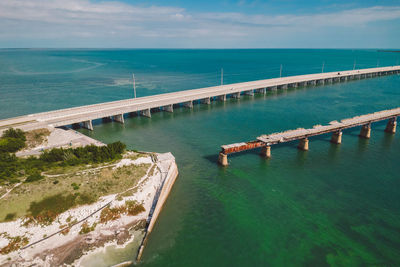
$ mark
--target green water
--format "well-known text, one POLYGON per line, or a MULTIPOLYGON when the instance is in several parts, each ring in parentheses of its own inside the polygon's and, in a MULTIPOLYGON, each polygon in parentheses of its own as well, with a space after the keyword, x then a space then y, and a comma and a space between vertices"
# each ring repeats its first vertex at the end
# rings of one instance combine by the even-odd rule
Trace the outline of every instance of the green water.
MULTIPOLYGON (((214 102, 210 105, 195 105, 193 110, 178 108, 172 113, 154 112, 151 119, 140 117, 126 118, 124 125, 116 123, 95 123, 94 132, 80 131, 104 142, 123 141, 132 149, 162 152, 171 151, 176 158, 180 174, 150 237, 140 266, 393 266, 400 266, 400 166, 398 159, 400 148, 400 136, 384 133, 385 122, 373 124, 371 140, 358 139, 359 128, 344 131, 342 145, 332 145, 329 135, 311 138, 309 152, 298 151, 295 143, 272 146, 272 159, 266 160, 258 156, 257 151, 230 156, 228 168, 218 167, 216 161, 220 145, 251 140, 260 135, 300 127, 307 127, 357 115, 398 107, 400 98, 400 76, 394 75, 323 86, 292 89, 252 97, 244 96, 239 100, 230 99, 226 102, 214 102)), ((6 118, 13 110, 20 114, 77 104, 104 101, 105 96, 115 99, 127 97, 131 94, 129 83, 112 86, 104 78, 117 80, 129 75, 131 69, 122 63, 110 63, 134 55, 129 66, 137 66, 143 77, 138 89, 142 95, 197 87, 192 76, 204 77, 198 87, 218 83, 218 70, 211 76, 205 72, 217 62, 232 73, 245 73, 225 77, 229 82, 276 76, 276 65, 283 60, 290 75, 318 71, 322 60, 326 60, 327 71, 351 69, 355 58, 367 67, 375 67, 378 57, 381 65, 394 65, 397 54, 370 51, 332 50, 206 50, 138 51, 45 51, 33 56, 48 60, 48 54, 55 53, 64 60, 73 56, 104 65, 81 71, 84 66, 71 66, 79 71, 56 75, 62 85, 58 84, 55 77, 47 74, 16 74, 3 66, 2 77, 7 77, 7 82, 2 85, 1 115, 6 118), (26 97, 18 94, 18 90, 23 90, 35 100, 24 104, 18 102, 26 97), (269 67, 271 72, 254 74, 256 70, 269 67), (45 101, 55 96, 64 96, 53 102, 45 101), (41 90, 32 91, 35 83, 41 90), (7 102, 18 100, 14 107, 7 102)), ((34 64, 24 63, 25 69, 34 68, 34 64)), ((13 58, 11 54, 6 55, 2 57, 13 58)))

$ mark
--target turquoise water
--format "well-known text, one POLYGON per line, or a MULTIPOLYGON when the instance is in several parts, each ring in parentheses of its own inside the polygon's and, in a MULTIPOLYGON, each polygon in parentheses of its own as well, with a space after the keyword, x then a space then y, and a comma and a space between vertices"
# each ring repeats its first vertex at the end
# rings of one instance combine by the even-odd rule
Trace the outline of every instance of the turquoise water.
MULTIPOLYGON (((96 123, 93 132, 81 131, 104 142, 121 140, 133 149, 162 152, 171 151, 176 157, 180 174, 156 226, 149 239, 141 265, 146 266, 326 266, 396 266, 400 264, 400 166, 397 161, 400 150, 399 136, 384 133, 385 122, 373 124, 372 139, 366 140, 357 138, 359 129, 351 129, 344 132, 342 145, 329 144, 330 135, 310 138, 310 152, 297 151, 295 143, 272 147, 272 158, 268 160, 261 159, 256 151, 229 156, 230 166, 224 169, 215 164, 220 145, 251 140, 262 134, 325 123, 330 121, 399 106, 400 94, 400 75, 389 76, 324 86, 293 89, 224 102, 214 102, 210 105, 195 105, 193 110, 180 108, 171 113, 154 113, 151 119, 140 117, 127 118, 125 125, 114 123, 96 123)), ((279 68, 282 63, 284 76, 321 71, 323 61, 326 71, 352 69, 355 60, 358 68, 394 65, 400 55, 396 53, 384 53, 371 50, 69 50, 0 50, 0 118, 59 108, 126 98, 132 95, 130 76, 133 71, 136 75, 138 96, 216 85, 220 82, 220 68, 224 68, 226 83, 252 80, 279 76, 279 68)))

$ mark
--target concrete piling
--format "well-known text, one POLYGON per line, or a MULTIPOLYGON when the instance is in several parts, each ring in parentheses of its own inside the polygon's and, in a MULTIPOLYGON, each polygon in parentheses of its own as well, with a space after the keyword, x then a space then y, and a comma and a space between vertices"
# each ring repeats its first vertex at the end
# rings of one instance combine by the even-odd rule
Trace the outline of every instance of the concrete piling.
POLYGON ((271 158, 271 146, 265 146, 261 148, 260 156, 261 155, 263 157, 267 158, 271 158))
POLYGON ((254 96, 254 90, 246 90, 248 91, 244 91, 244 93, 245 95, 254 96))
POLYGON ((203 105, 204 104, 210 105, 211 104, 211 100, 209 96, 208 98, 204 98, 202 101, 203 105))
POLYGON ((262 94, 266 94, 266 88, 259 88, 261 89, 256 89, 255 92, 258 93, 262 94))
POLYGON ((124 119, 123 114, 117 114, 119 115, 114 115, 113 118, 114 121, 124 124, 124 119))
POLYGON ((193 107, 193 101, 188 101, 184 103, 183 104, 184 107, 192 109, 193 107))
POLYGON ((369 139, 371 135, 371 124, 366 124, 362 126, 360 132, 359 136, 366 139, 369 139))
POLYGON ((316 85, 316 80, 311 80, 306 83, 309 85, 316 85))
POLYGON ((396 117, 390 119, 389 120, 386 127, 385 132, 391 133, 394 134, 396 132, 396 128, 397 124, 396 117))
POLYGON ((92 120, 87 120, 89 121, 84 121, 83 124, 83 128, 93 131, 93 129, 92 120))
POLYGON ((308 138, 302 138, 304 139, 300 139, 298 146, 298 149, 305 151, 308 151, 309 149, 309 142, 308 138))
POLYGON ((232 98, 240 99, 240 92, 236 92, 238 93, 233 93, 232 96, 232 98))
POLYGON ((140 110, 140 115, 146 117, 151 118, 151 110, 150 109, 146 109, 141 111, 140 110))
POLYGON ((337 144, 341 144, 342 140, 342 131, 337 131, 339 132, 334 132, 332 135, 331 139, 331 143, 337 144))
POLYGON ((218 96, 218 100, 221 101, 225 102, 226 100, 226 95, 224 94, 225 95, 218 96))
POLYGON ((228 166, 228 162, 227 155, 221 152, 219 154, 218 163, 223 166, 228 166))
POLYGON ((170 105, 163 106, 163 110, 170 113, 173 113, 173 105, 172 104, 170 105))

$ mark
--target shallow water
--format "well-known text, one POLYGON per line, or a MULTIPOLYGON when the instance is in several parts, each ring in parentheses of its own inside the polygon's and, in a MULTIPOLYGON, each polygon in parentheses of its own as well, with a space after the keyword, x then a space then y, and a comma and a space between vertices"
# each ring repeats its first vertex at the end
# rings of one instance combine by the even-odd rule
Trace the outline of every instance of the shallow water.
MULTIPOLYGON (((324 86, 300 88, 222 102, 214 102, 210 105, 195 105, 193 110, 178 108, 172 113, 154 113, 151 119, 140 117, 126 118, 125 124, 96 122, 93 132, 81 131, 104 142, 123 141, 132 149, 162 152, 171 151, 176 157, 180 174, 155 228, 150 237, 140 266, 266 266, 383 265, 394 266, 400 264, 400 180, 398 158, 400 145, 399 136, 384 133, 385 122, 373 124, 371 140, 358 139, 358 127, 344 132, 342 145, 331 145, 329 135, 310 138, 310 152, 297 151, 295 143, 273 146, 271 160, 260 159, 256 151, 229 156, 230 167, 224 168, 215 165, 220 145, 252 140, 261 134, 327 123, 331 121, 380 110, 398 107, 400 98, 399 84, 400 76, 394 75, 324 86)), ((224 67, 225 83, 252 80, 279 76, 279 67, 283 64, 283 76, 319 72, 325 60, 325 71, 352 69, 355 60, 357 67, 363 68, 388 65, 394 65, 399 56, 395 53, 381 53, 370 50, 182 50, 0 50, 0 95, 0 118, 59 108, 126 98, 132 95, 130 76, 135 71, 139 96, 219 84, 219 68, 224 67)), ((132 250, 132 260, 136 252, 132 250)))

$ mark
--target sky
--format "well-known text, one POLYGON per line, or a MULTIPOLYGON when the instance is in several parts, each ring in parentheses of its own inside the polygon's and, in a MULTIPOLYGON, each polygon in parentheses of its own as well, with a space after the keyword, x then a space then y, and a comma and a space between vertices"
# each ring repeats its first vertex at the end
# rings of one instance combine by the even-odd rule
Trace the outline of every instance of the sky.
POLYGON ((310 0, 204 0, 200 1, 168 0, 111 0, 0 0, 0 48, 393 48, 400 48, 400 0, 346 0, 334 1, 322 0, 318 1, 310 0))

